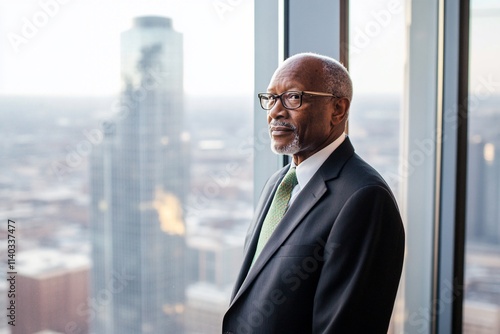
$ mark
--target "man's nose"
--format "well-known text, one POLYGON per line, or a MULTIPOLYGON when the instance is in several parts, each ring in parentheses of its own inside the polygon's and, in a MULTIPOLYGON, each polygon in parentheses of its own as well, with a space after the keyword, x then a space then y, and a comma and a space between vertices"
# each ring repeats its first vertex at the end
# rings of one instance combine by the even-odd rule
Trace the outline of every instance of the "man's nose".
POLYGON ((273 118, 271 119, 283 118, 287 116, 288 112, 288 110, 284 107, 280 98, 278 98, 273 106, 269 111, 268 109, 268 117, 273 118))

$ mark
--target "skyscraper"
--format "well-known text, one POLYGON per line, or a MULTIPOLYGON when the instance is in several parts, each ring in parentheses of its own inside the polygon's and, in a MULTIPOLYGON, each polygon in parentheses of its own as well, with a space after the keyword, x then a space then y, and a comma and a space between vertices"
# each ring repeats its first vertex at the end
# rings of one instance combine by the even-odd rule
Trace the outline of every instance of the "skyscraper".
POLYGON ((123 87, 120 99, 115 105, 117 113, 113 121, 104 124, 104 140, 93 153, 91 168, 93 262, 91 308, 88 312, 91 319, 93 332, 109 334, 146 333, 183 333, 184 289, 185 226, 183 216, 187 182, 187 138, 183 134, 183 70, 182 35, 173 30, 171 19, 162 17, 149 16, 136 18, 132 28, 121 34, 121 71, 123 87))
POLYGON ((494 245, 500 245, 500 227, 498 223, 500 219, 500 210, 498 205, 500 197, 500 165, 498 157, 498 145, 495 141, 489 142, 485 141, 480 135, 476 135, 472 139, 469 144, 468 174, 467 195, 467 215, 468 241, 471 242, 494 245))

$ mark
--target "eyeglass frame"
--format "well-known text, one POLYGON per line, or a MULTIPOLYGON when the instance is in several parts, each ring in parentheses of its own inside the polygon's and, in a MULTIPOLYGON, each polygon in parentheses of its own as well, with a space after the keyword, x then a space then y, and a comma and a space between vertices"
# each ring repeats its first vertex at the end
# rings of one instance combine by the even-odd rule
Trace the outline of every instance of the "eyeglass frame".
POLYGON ((259 93, 258 96, 261 108, 265 110, 270 110, 276 105, 277 99, 279 99, 283 107, 288 110, 295 110, 301 107, 302 106, 303 98, 301 98, 305 95, 323 97, 329 97, 340 98, 340 97, 333 94, 329 93, 310 91, 286 91, 280 94, 264 93, 259 93), (286 106, 283 102, 282 97, 282 96, 287 93, 298 93, 300 97, 300 102, 298 106, 296 107, 291 108, 286 106), (274 102, 274 104, 269 108, 265 108, 262 103, 262 97, 264 97, 264 95, 271 97, 272 95, 274 102))

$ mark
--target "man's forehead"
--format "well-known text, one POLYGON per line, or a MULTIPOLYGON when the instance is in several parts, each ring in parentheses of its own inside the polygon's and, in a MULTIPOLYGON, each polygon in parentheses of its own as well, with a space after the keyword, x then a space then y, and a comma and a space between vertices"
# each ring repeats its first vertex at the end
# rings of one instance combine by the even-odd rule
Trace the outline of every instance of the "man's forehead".
POLYGON ((281 67, 276 70, 271 78, 270 83, 276 82, 277 83, 281 81, 293 81, 297 80, 300 81, 301 77, 304 75, 305 71, 300 71, 300 69, 299 68, 287 67, 281 67))
POLYGON ((300 86, 309 87, 314 86, 321 80, 322 76, 321 66, 319 68, 318 63, 311 61, 307 61, 310 59, 294 59, 294 62, 284 62, 274 73, 269 84, 268 89, 276 88, 275 86, 295 87, 300 86))
POLYGON ((279 91, 292 90, 290 89, 297 90, 302 90, 304 86, 305 88, 305 84, 301 79, 294 76, 286 75, 281 76, 279 75, 277 76, 273 76, 273 77, 268 86, 268 91, 279 91))

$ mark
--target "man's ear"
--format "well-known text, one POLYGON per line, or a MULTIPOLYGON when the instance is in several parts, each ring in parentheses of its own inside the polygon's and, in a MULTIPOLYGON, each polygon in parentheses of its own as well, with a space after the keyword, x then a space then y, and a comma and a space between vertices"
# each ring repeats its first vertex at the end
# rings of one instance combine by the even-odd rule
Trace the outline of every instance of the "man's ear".
POLYGON ((334 111, 332 114, 332 123, 335 125, 339 124, 346 120, 347 120, 349 108, 350 108, 350 103, 349 99, 345 98, 340 98, 335 100, 334 105, 334 111))

